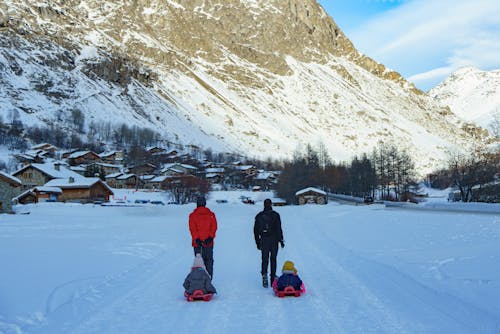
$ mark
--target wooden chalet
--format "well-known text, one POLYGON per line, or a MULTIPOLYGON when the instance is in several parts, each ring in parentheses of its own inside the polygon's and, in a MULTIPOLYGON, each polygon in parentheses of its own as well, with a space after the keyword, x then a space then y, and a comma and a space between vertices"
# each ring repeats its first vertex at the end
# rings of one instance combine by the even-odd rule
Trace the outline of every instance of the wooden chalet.
POLYGON ((115 173, 109 174, 105 176, 105 180, 108 185, 113 188, 118 188, 117 185, 117 178, 125 174, 122 174, 124 173, 119 172, 115 173))
POLYGON ((57 187, 46 187, 42 186, 40 187, 36 187, 28 190, 22 193, 14 198, 14 202, 21 204, 25 204, 43 202, 53 202, 58 201, 59 196, 62 194, 62 190, 57 187))
POLYGON ((122 151, 113 151, 109 152, 106 152, 99 154, 100 158, 101 158, 102 162, 112 164, 116 164, 116 163, 120 164, 123 162, 124 158, 124 152, 122 151))
POLYGON ((161 175, 171 176, 180 175, 193 174, 197 172, 198 168, 194 166, 188 164, 176 163, 169 163, 164 165, 160 172, 161 175))
POLYGON ((67 179, 55 179, 45 184, 45 187, 55 187, 59 188, 63 191, 59 197, 59 201, 66 201, 86 203, 97 201, 109 201, 110 196, 112 196, 113 192, 107 184, 98 178, 80 178, 76 179, 71 177, 67 179))
POLYGON ((140 186, 140 181, 139 177, 135 174, 129 174, 122 174, 116 177, 114 184, 115 189, 116 188, 131 189, 136 189, 140 186))
POLYGON ((100 156, 94 152, 90 151, 77 151, 68 156, 67 159, 68 163, 73 166, 78 165, 85 164, 89 164, 95 162, 100 162, 101 160, 100 156))
POLYGON ((299 205, 310 204, 327 204, 328 199, 327 197, 327 193, 324 191, 320 189, 312 187, 308 187, 298 191, 295 194, 297 201, 299 205))
POLYGON ((147 175, 154 174, 154 173, 157 168, 158 167, 150 163, 146 163, 144 164, 133 166, 128 168, 128 173, 132 174, 143 175, 147 175))
POLYGON ((24 189, 32 188, 38 186, 43 186, 48 182, 53 179, 62 178, 67 178, 71 177, 76 178, 82 177, 79 174, 67 168, 59 163, 52 164, 30 164, 11 174, 21 180, 24 186, 24 189))

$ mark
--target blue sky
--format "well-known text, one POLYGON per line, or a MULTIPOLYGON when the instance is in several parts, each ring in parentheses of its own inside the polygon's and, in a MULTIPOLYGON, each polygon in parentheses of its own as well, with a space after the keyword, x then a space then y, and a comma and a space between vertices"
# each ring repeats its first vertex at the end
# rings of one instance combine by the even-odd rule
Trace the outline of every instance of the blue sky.
POLYGON ((474 66, 484 70, 500 69, 500 0, 321 0, 317 0, 321 4, 354 44, 358 50, 390 68, 397 71, 425 91, 435 86, 455 70, 463 66, 474 66))

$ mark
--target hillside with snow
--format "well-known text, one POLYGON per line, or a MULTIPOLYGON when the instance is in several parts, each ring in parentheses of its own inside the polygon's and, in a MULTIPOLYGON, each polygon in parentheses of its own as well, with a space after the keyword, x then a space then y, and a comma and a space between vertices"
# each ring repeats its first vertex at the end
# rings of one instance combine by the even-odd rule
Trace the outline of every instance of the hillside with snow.
POLYGON ((347 160, 354 155, 369 152, 380 142, 389 142, 409 151, 421 173, 441 165, 449 149, 467 151, 470 145, 492 140, 482 130, 465 126, 461 120, 399 75, 357 51, 342 31, 315 0, 230 0, 223 3, 201 0, 193 2, 149 0, 128 2, 102 1, 3 1, 0 7, 0 108, 6 111, 5 122, 15 110, 25 124, 52 124, 70 132, 72 115, 76 110, 84 115, 86 131, 93 124, 113 123, 144 126, 154 129, 170 141, 221 151, 232 151, 260 158, 288 158, 299 145, 323 143, 334 160, 347 160))
POLYGON ((491 128, 493 122, 500 123, 500 70, 486 71, 482 71, 473 67, 465 67, 458 70, 433 89, 429 91, 429 95, 445 106, 449 106, 452 112, 467 122, 472 122, 484 128, 491 128))

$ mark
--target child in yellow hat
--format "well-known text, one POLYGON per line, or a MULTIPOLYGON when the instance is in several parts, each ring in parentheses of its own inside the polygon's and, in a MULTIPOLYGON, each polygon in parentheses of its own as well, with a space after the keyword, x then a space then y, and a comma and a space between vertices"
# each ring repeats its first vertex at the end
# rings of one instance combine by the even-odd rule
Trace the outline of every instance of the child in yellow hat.
POLYGON ((301 290, 302 285, 302 281, 298 275, 297 270, 294 265, 293 261, 285 261, 282 268, 282 274, 277 280, 276 286, 278 291, 282 291, 288 286, 292 286, 296 290, 301 290))

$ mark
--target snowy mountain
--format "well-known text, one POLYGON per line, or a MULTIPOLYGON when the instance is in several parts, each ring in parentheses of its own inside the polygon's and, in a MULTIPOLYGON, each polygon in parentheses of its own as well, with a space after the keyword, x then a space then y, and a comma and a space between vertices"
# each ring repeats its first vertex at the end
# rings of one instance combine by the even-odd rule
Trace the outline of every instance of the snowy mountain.
POLYGON ((288 156, 301 144, 323 142, 334 160, 345 160, 356 154, 368 152, 379 142, 391 142, 408 149, 422 172, 440 164, 448 148, 466 149, 474 138, 489 140, 485 131, 465 125, 459 118, 394 72, 357 51, 340 29, 315 0, 227 0, 222 2, 203 0, 70 1, 54 0, 4 0, 0 5, 0 109, 7 112, 17 110, 25 124, 51 123, 68 129, 73 111, 77 110, 85 115, 85 124, 109 122, 152 127, 170 140, 217 150, 229 150, 263 158, 288 156))
POLYGON ((455 72, 441 83, 430 91, 429 95, 435 98, 443 105, 449 106, 452 112, 466 121, 475 123, 485 128, 489 128, 494 121, 500 122, 500 70, 488 71, 482 71, 473 67, 463 67, 455 72))

